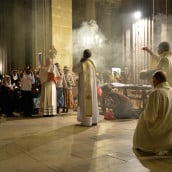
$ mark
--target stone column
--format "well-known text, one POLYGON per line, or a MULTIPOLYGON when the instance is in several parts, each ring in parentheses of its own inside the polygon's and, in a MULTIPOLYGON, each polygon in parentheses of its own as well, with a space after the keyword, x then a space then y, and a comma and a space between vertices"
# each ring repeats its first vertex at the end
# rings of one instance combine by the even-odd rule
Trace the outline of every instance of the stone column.
POLYGON ((6 7, 5 4, 5 0, 4 0, 1 2, 0 9, 0 29, 1 27, 0 32, 0 41, 1 39, 0 44, 0 74, 2 74, 6 73, 7 67, 7 46, 8 36, 11 32, 10 32, 8 27, 5 25, 8 21, 9 20, 9 16, 6 15, 7 11, 5 7, 6 7))
POLYGON ((120 8, 121 2, 121 0, 97 0, 98 4, 100 8, 99 11, 99 15, 103 16, 102 17, 101 29, 107 40, 107 45, 109 59, 108 57, 106 61, 107 63, 107 68, 115 67, 111 65, 120 65, 121 61, 118 56, 121 54, 121 50, 119 48, 121 43, 119 39, 120 37, 118 30, 119 30, 121 21, 119 21, 119 16, 118 12, 120 8), (113 40, 119 40, 115 42, 116 50, 112 43, 115 41, 113 40), (112 62, 113 60, 113 64, 112 62), (115 51, 117 52, 114 52, 115 51))
POLYGON ((70 0, 63 0, 65 1, 59 0, 52 0, 52 43, 56 49, 57 51, 57 56, 55 57, 55 61, 60 63, 61 67, 66 66, 72 67, 73 63, 72 52, 72 1, 70 0))
POLYGON ((51 20, 51 4, 49 0, 32 0, 33 11, 32 12, 33 16, 32 23, 34 27, 33 26, 32 35, 33 39, 32 40, 32 56, 33 66, 38 67, 38 53, 42 52, 43 61, 48 56, 48 52, 51 47, 52 43, 52 36, 51 27, 52 29, 51 20))
POLYGON ((117 2, 114 0, 97 0, 100 5, 101 6, 103 11, 102 12, 102 18, 103 22, 102 27, 103 27, 103 31, 108 39, 110 39, 112 36, 112 12, 115 7, 115 6, 117 2))
POLYGON ((87 0, 86 3, 86 17, 87 21, 94 20, 96 20, 96 13, 95 4, 95 0, 87 0))

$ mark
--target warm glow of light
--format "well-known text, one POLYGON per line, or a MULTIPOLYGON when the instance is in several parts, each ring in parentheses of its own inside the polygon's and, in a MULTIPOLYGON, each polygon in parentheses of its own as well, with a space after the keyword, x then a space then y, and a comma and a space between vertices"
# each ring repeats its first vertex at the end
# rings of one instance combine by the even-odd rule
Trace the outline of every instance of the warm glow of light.
POLYGON ((134 14, 134 18, 136 19, 140 19, 141 17, 141 12, 140 11, 136 11, 134 14))

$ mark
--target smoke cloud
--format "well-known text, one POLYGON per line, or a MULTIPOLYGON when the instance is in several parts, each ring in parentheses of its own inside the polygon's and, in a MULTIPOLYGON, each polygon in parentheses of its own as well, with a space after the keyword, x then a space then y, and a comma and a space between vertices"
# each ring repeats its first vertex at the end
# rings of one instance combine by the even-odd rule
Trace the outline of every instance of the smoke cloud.
POLYGON ((172 35, 169 33, 172 28, 172 24, 171 15, 158 14, 154 16, 153 21, 148 21, 150 20, 150 18, 146 19, 146 18, 142 19, 143 22, 140 22, 141 26, 139 28, 133 19, 128 20, 130 15, 125 14, 121 14, 121 20, 116 22, 113 28, 112 38, 108 39, 106 37, 101 30, 96 21, 93 20, 89 21, 84 21, 79 28, 73 30, 73 56, 74 64, 79 62, 82 56, 84 49, 90 49, 92 52, 92 57, 95 63, 98 70, 105 72, 111 72, 113 66, 114 67, 121 68, 131 80, 131 82, 140 83, 144 81, 139 79, 139 74, 142 70, 147 69, 151 69, 150 62, 151 58, 149 54, 145 53, 142 49, 143 46, 147 46, 153 50, 156 54, 158 44, 162 41, 168 41, 171 45, 172 35), (148 23, 152 22, 153 26, 153 30, 152 35, 149 35, 152 29, 148 23), (123 31, 120 32, 118 27, 117 29, 115 26, 120 27, 123 23, 123 31), (134 25, 137 30, 132 30, 134 25), (144 26, 145 22, 148 24, 144 26), (125 37, 122 36, 125 34, 125 37))
POLYGON ((83 22, 80 27, 80 28, 74 30, 73 33, 73 54, 74 64, 80 61, 84 49, 90 49, 92 52, 92 59, 93 59, 95 63, 97 68, 104 68, 102 64, 105 64, 105 54, 107 53, 108 49, 106 44, 106 40, 107 40, 104 34, 102 33, 97 24, 96 21, 92 20, 88 22, 83 22))

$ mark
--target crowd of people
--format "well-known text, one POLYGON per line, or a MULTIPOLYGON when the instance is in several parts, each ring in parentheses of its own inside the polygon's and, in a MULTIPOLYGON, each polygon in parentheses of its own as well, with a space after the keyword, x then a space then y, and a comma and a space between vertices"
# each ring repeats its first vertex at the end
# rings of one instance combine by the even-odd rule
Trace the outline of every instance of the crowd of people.
MULTIPOLYGON (((46 58, 45 61, 45 65, 43 65, 37 70, 32 69, 31 66, 27 66, 21 71, 14 69, 10 74, 0 75, 0 112, 5 115, 9 117, 15 116, 16 112, 25 117, 29 117, 35 114, 46 116, 53 116, 62 113, 68 113, 69 109, 76 111, 78 109, 79 99, 83 99, 81 95, 83 95, 81 92, 78 96, 78 88, 80 88, 80 82, 78 82, 81 75, 76 66, 74 67, 72 72, 69 67, 65 66, 61 69, 61 67, 59 63, 53 61, 53 58, 46 58)), ((97 93, 97 87, 104 84, 112 82, 116 82, 116 77, 110 72, 98 72, 94 65, 94 70, 95 74, 94 78, 96 91, 94 90, 96 96, 96 100, 94 97, 94 104, 98 97, 98 106, 102 106, 101 94, 97 93)), ((82 66, 88 59, 90 62, 91 52, 92 51, 88 50, 83 52, 83 56, 79 64, 81 69, 82 66), (87 59, 85 61, 83 59, 87 59), (87 58, 85 57, 90 56, 87 58)), ((86 76, 88 81, 88 78, 93 76, 86 76)), ((84 72, 83 77, 86 73, 88 72, 84 72)), ((91 64, 94 64, 93 60, 91 64)), ((84 88, 86 85, 84 82, 84 88)), ((102 91, 100 87, 98 88, 102 91)))
POLYGON ((73 95, 72 88, 77 86, 75 81, 76 77, 72 72, 69 67, 65 66, 62 70, 57 62, 55 65, 51 58, 47 58, 44 66, 43 66, 38 70, 33 70, 30 66, 26 66, 23 71, 13 70, 10 74, 0 75, 0 113, 5 115, 8 117, 12 117, 16 115, 14 114, 19 114, 25 117, 29 117, 33 115, 33 114, 37 114, 43 116, 51 116, 56 115, 62 113, 68 113, 68 109, 74 110, 75 105, 74 99, 76 95, 73 95))
MULTIPOLYGON (((126 77, 119 78, 116 73, 104 76, 96 71, 95 65, 92 59, 91 60, 92 53, 89 49, 83 50, 83 55, 78 63, 72 67, 72 71, 65 65, 62 71, 59 63, 54 63, 52 58, 47 58, 45 65, 40 67, 39 71, 32 71, 31 66, 26 66, 24 70, 20 73, 16 70, 12 71, 11 75, 0 76, 1 81, 0 90, 0 104, 1 112, 7 116, 14 116, 13 112, 18 111, 24 116, 30 116, 34 113, 35 107, 38 110, 37 113, 43 116, 53 116, 62 113, 68 113, 69 109, 74 109, 75 100, 77 99, 77 120, 84 126, 93 126, 100 122, 99 114, 100 114, 98 105, 101 104, 103 113, 105 114, 108 102, 107 100, 111 101, 110 106, 117 118, 128 118, 128 115, 134 116, 131 100, 113 89, 110 84, 102 85, 105 83, 118 82, 128 82, 126 77), (77 87, 77 95, 73 95, 73 87, 77 87), (39 100, 38 106, 36 106, 34 99, 39 100), (122 81, 123 78, 126 81, 122 81)), ((172 127, 171 123, 172 119, 172 90, 171 86, 172 76, 172 56, 169 43, 167 42, 161 42, 158 47, 158 52, 159 56, 155 55, 148 47, 144 47, 143 50, 147 51, 152 57, 157 59, 157 65, 146 73, 152 80, 153 89, 149 96, 145 107, 139 118, 133 137, 133 148, 138 150, 155 153, 159 155, 167 154, 169 150, 172 150, 172 127)))
POLYGON ((32 113, 33 106, 32 101, 32 85, 34 85, 36 79, 34 72, 31 71, 31 67, 30 66, 26 66, 24 70, 20 72, 16 71, 18 70, 13 70, 11 74, 9 75, 7 75, 1 76, 0 95, 0 103, 1 113, 5 114, 7 116, 14 116, 13 112, 18 111, 16 112, 22 111, 23 113, 28 115, 32 113))

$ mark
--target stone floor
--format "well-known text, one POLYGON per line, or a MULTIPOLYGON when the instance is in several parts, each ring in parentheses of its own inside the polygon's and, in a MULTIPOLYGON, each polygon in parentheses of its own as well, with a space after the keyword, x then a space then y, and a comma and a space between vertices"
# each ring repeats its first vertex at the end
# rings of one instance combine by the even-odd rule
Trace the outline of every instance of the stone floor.
POLYGON ((135 127, 137 123, 137 119, 129 120, 117 120, 109 121, 102 118, 101 122, 97 126, 87 127, 79 126, 76 120, 76 113, 71 113, 67 115, 61 115, 54 117, 36 117, 28 118, 16 117, 6 118, 1 116, 0 123, 0 172, 172 172, 172 156, 158 156, 147 154, 142 154, 138 152, 134 153, 132 149, 132 138, 135 127))

